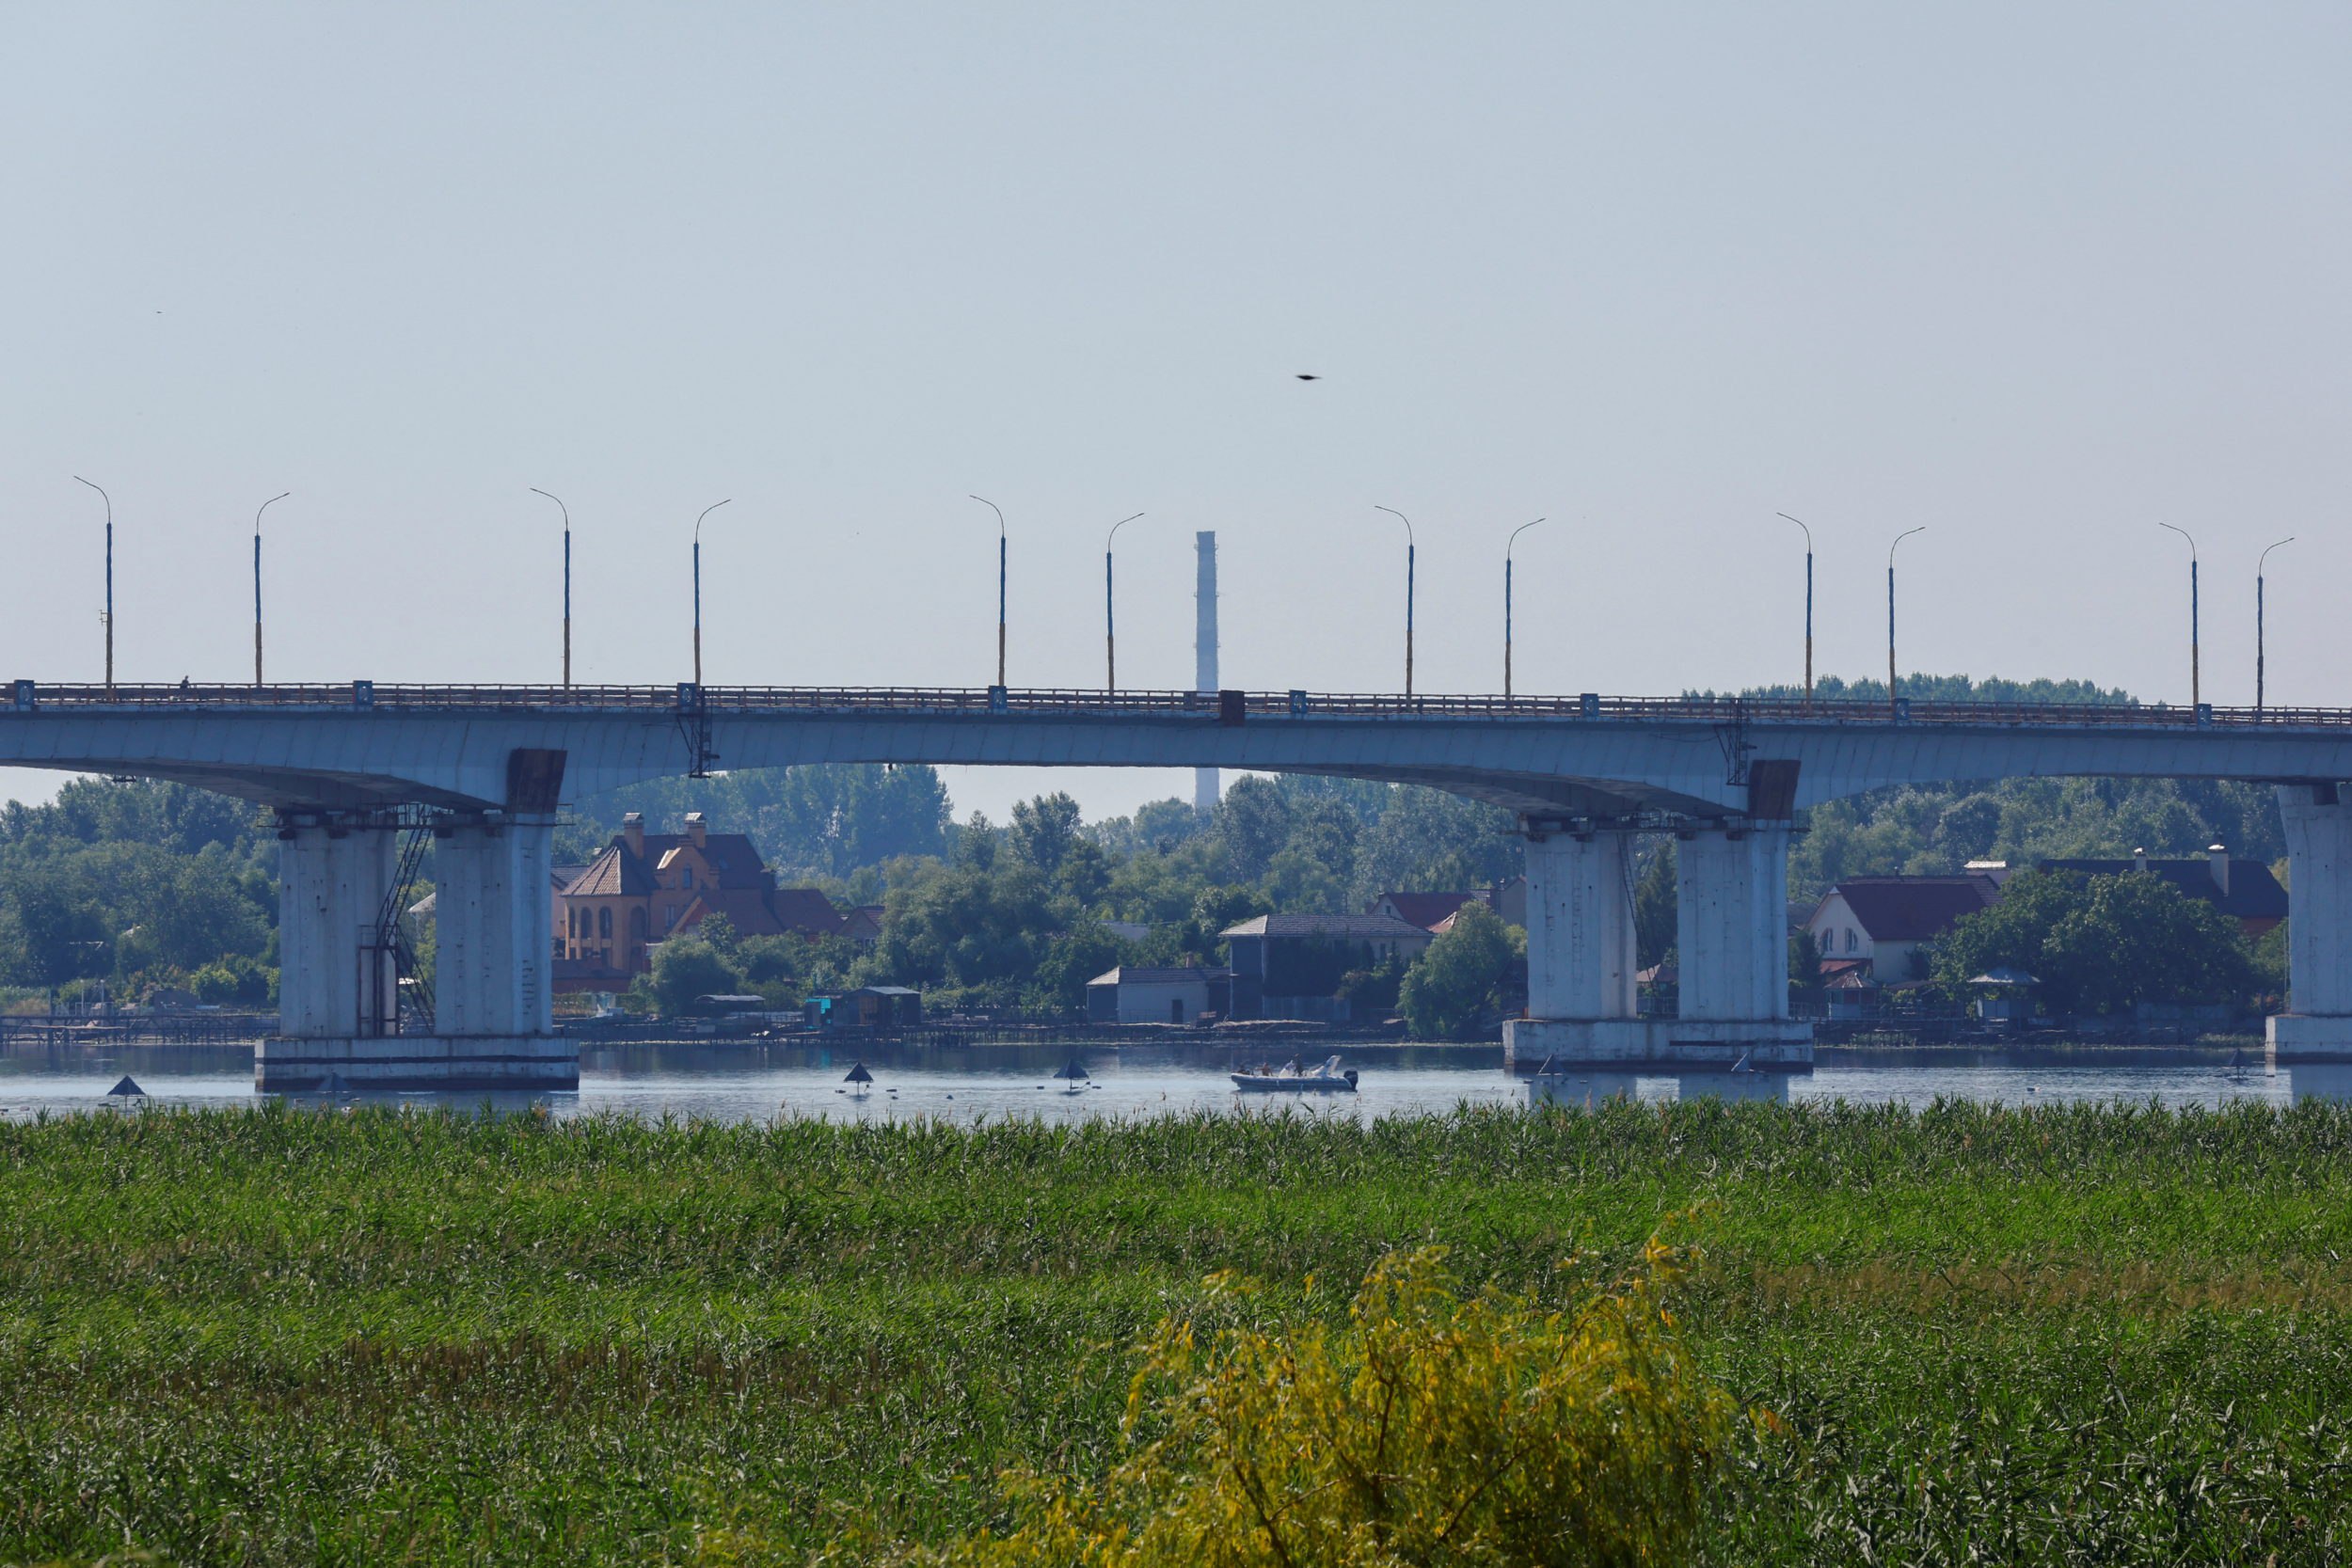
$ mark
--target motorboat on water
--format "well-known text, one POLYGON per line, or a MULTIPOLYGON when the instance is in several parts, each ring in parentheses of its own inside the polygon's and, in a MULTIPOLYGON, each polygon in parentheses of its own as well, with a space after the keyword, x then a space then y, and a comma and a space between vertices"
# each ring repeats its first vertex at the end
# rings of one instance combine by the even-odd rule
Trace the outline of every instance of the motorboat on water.
POLYGON ((1356 1092, 1359 1079, 1355 1069, 1343 1069, 1336 1053, 1318 1066, 1302 1069, 1295 1058, 1274 1069, 1262 1066, 1233 1072, 1230 1075, 1237 1089, 1248 1091, 1293 1091, 1356 1092))

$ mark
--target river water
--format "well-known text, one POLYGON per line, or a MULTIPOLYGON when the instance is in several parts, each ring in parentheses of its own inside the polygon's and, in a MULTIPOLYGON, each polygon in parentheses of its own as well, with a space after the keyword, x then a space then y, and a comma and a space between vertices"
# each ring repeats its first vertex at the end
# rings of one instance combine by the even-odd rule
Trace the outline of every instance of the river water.
MULTIPOLYGON (((1237 1094, 1225 1074, 1248 1064, 1232 1047, 1180 1045, 900 1047, 746 1044, 691 1046, 593 1044, 583 1049, 578 1091, 494 1097, 477 1091, 367 1096, 373 1102, 471 1107, 543 1103, 557 1117, 616 1112, 640 1117, 755 1121, 788 1115, 839 1120, 1148 1117, 1175 1114, 1294 1113, 1365 1119, 1480 1104, 1524 1105, 1536 1099, 1585 1104, 1621 1094, 1648 1101, 1715 1096, 1804 1101, 1926 1104, 1941 1097, 2018 1104, 2083 1101, 2211 1106, 2245 1099, 2280 1106, 2307 1098, 2352 1099, 2352 1064, 2264 1068, 2260 1053, 2176 1048, 1935 1049, 1821 1048, 1807 1073, 1573 1073, 1534 1083, 1504 1072, 1500 1046, 1352 1046, 1343 1060, 1360 1072, 1359 1093, 1237 1094), (1090 1079, 1073 1091, 1050 1076, 1075 1055, 1090 1079), (862 1095, 843 1084, 844 1073, 863 1059, 876 1082, 862 1095)), ((250 1047, 19 1047, 0 1055, 0 1115, 11 1119, 100 1109, 119 1077, 132 1075, 154 1105, 254 1105, 250 1047)))

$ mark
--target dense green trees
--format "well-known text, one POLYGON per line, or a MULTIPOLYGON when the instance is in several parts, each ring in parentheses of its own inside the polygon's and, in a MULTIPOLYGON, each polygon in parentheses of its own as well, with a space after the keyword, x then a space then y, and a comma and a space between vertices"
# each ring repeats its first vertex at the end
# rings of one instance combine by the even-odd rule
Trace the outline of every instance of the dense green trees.
POLYGON ((1940 988, 1957 998, 1970 994, 1969 980, 2001 967, 2018 970, 2036 977, 2041 1004, 2054 1015, 2117 1012, 2143 1004, 2243 1004, 2276 982, 2262 973, 2236 923, 2205 902, 2185 896, 2159 877, 2142 873, 2090 877, 2073 874, 2026 872, 2010 878, 1998 904, 1963 919, 1937 944, 1931 972, 1940 988))
POLYGON ((1486 1026, 1505 1009, 1507 997, 1524 994, 1526 982, 1525 936, 1481 903, 1464 905, 1451 928, 1438 938, 1404 975, 1397 1004, 1414 1036, 1423 1038, 1460 1039, 1489 1032, 1486 1026))
POLYGON ((76 781, 66 784, 55 803, 32 808, 13 801, 0 812, 0 986, 42 990, 104 978, 119 995, 133 997, 158 985, 186 985, 201 971, 213 998, 251 1004, 268 999, 276 918, 275 842, 262 815, 246 803, 175 784, 76 781))

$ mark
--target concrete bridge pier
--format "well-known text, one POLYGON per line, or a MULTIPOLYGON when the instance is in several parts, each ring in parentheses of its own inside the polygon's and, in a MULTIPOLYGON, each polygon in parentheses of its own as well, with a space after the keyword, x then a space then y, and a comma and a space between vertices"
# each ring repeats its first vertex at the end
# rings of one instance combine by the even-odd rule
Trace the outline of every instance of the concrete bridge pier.
POLYGON ((1529 1016, 1504 1023, 1505 1066, 1530 1071, 1550 1056, 1560 1067, 1731 1069, 1744 1057, 1755 1070, 1808 1069, 1812 1063, 1811 1025, 1789 1018, 1787 975, 1786 859, 1790 829, 1786 820, 1735 820, 1690 825, 1678 832, 1678 1018, 1644 1018, 1637 1013, 1630 824, 1527 830, 1529 1016))
POLYGON ((1505 1064, 1515 1070, 1533 1070, 1549 1056, 1565 1066, 1648 1060, 1647 1022, 1638 1017, 1633 906, 1633 832, 1624 825, 1591 825, 1549 829, 1531 824, 1526 830, 1525 861, 1528 900, 1529 1016, 1504 1024, 1505 1064))
POLYGON ((2271 1062, 2352 1062, 2352 808, 2339 784, 2280 785, 2277 791, 2289 863, 2289 1011, 2267 1022, 2268 1053, 2271 1062))
POLYGON ((280 814, 280 1037, 309 1038, 382 1032, 396 1017, 399 991, 392 952, 378 943, 378 927, 392 887, 396 831, 373 814, 280 814))
POLYGON ((1790 1018, 1788 970, 1787 861, 1791 829, 1787 821, 1747 819, 1687 830, 1677 835, 1679 1017, 1658 1024, 1667 1035, 1669 1058, 1686 1065, 1733 1067, 1743 1055, 1753 1069, 1809 1069, 1813 1060, 1811 1024, 1790 1018))
POLYGON ((377 935, 393 882, 393 829, 348 825, 330 816, 281 830, 281 1032, 256 1048, 255 1086, 264 1092, 310 1093, 337 1075, 353 1090, 444 1089, 521 1090, 577 1087, 577 1047, 551 1030, 551 873, 553 817, 488 815, 447 820, 436 827, 436 958, 432 1022, 424 1030, 404 1033, 392 951, 377 935))

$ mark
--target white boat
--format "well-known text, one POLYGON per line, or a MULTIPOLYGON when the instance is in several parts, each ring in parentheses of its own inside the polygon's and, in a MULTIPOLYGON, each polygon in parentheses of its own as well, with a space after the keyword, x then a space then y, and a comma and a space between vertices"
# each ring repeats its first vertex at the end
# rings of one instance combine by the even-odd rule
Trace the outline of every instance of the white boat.
POLYGON ((1230 1075, 1237 1089, 1248 1091, 1287 1091, 1356 1092, 1359 1079, 1355 1069, 1342 1069, 1337 1053, 1321 1065, 1302 1070, 1295 1058, 1279 1069, 1256 1068, 1234 1072, 1230 1075))

